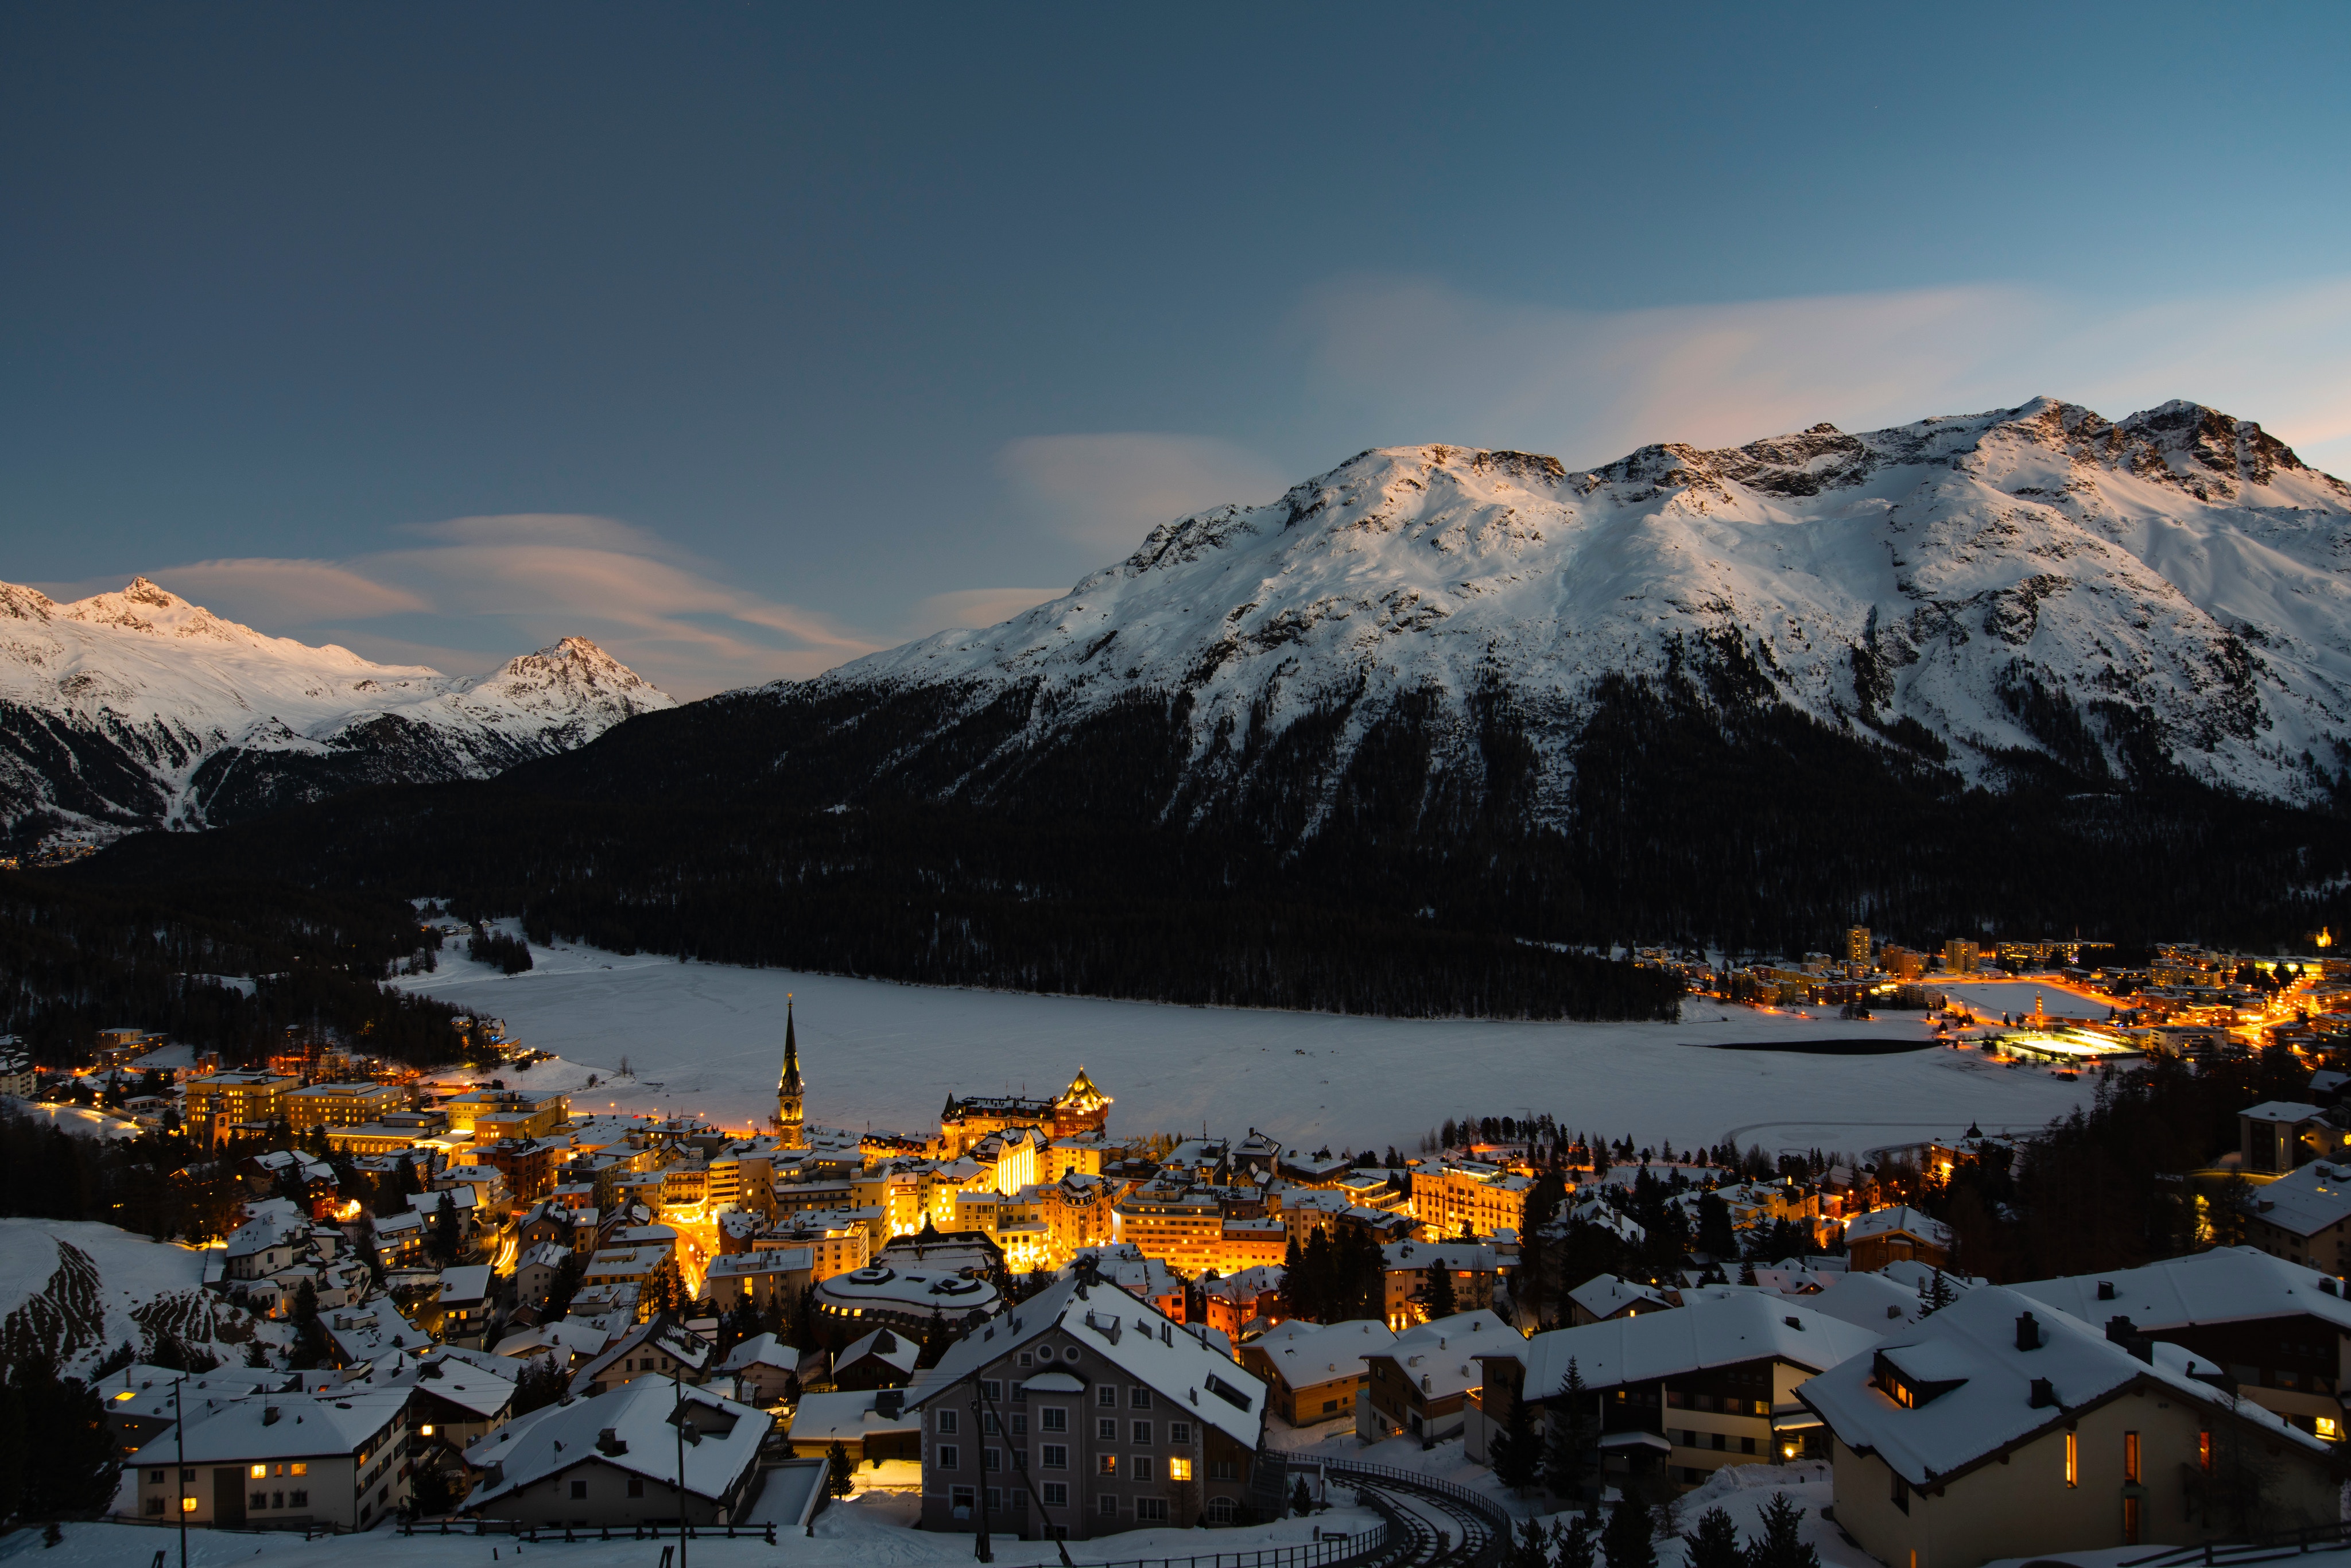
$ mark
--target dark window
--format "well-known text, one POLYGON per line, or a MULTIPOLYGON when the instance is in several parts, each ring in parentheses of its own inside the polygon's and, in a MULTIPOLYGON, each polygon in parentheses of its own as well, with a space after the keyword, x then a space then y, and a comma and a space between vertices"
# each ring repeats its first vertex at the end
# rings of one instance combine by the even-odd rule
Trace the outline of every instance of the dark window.
POLYGON ((935 1430, 942 1435, 956 1435, 958 1429, 958 1413, 951 1409, 943 1408, 937 1411, 935 1430))
POLYGON ((990 1401, 998 1401, 1002 1397, 1000 1382, 993 1379, 982 1379, 980 1385, 984 1399, 990 1401))
POLYGON ((983 1449, 983 1469, 989 1472, 996 1472, 1002 1469, 1002 1449, 990 1447, 983 1449))
POLYGON ((1152 1423, 1145 1421, 1136 1421, 1132 1424, 1132 1439, 1135 1444, 1147 1446, 1153 1442, 1153 1429, 1152 1423))
POLYGON ((1147 1409, 1151 1407, 1152 1396, 1149 1389, 1137 1385, 1130 1389, 1130 1406, 1136 1409, 1147 1409))
POLYGON ((953 1445, 942 1445, 937 1449, 939 1469, 943 1470, 954 1470, 957 1469, 959 1457, 957 1446, 953 1445))
POLYGON ((1155 1498, 1138 1498, 1135 1504, 1135 1514, 1138 1521, 1165 1522, 1168 1516, 1166 1500, 1155 1498))
POLYGON ((1114 1417, 1099 1418, 1097 1425, 1097 1436, 1099 1440, 1114 1442, 1117 1437, 1117 1423, 1114 1417))
POLYGON ((1097 1388, 1097 1405, 1108 1407, 1114 1407, 1118 1402, 1117 1391, 1114 1385, 1103 1385, 1097 1388))
POLYGON ((1066 1483, 1055 1482, 1042 1483, 1041 1491, 1044 1505, 1050 1507, 1066 1506, 1068 1501, 1068 1488, 1066 1483))
POLYGON ((1063 1407, 1041 1407, 1039 1412, 1040 1429, 1049 1432, 1063 1432, 1067 1430, 1067 1410, 1063 1407))
POLYGON ((1098 1512, 1106 1517, 1115 1516, 1118 1511, 1118 1500, 1115 1494, 1104 1493, 1098 1498, 1098 1512))
POLYGON ((1909 1489, 1906 1479, 1896 1472, 1892 1479, 1892 1500, 1894 1506, 1907 1514, 1909 1511, 1908 1507, 1909 1489))
POLYGON ((584 1479, 576 1479, 570 1482, 569 1496, 573 1500, 585 1500, 588 1494, 588 1485, 584 1479))
POLYGON ((1743 1454, 1751 1455, 1756 1453, 1756 1439, 1751 1437, 1741 1437, 1740 1441, 1740 1449, 1743 1454))
POLYGON ((1045 1445, 1041 1447, 1040 1460, 1042 1468, 1052 1469, 1066 1469, 1068 1462, 1068 1448, 1063 1445, 1045 1445))
POLYGON ((628 1479, 626 1495, 632 1498, 643 1498, 645 1494, 645 1485, 643 1478, 632 1476, 628 1479))
POLYGON ((1192 1440, 1189 1422, 1170 1422, 1169 1434, 1169 1442, 1176 1444, 1187 1444, 1192 1440))
POLYGON ((289 1506, 299 1508, 308 1506, 308 1496, 307 1490, 297 1490, 289 1493, 289 1506))
POLYGON ((256 1491, 249 1494, 248 1508, 256 1511, 266 1510, 267 1506, 267 1493, 260 1491, 256 1491))

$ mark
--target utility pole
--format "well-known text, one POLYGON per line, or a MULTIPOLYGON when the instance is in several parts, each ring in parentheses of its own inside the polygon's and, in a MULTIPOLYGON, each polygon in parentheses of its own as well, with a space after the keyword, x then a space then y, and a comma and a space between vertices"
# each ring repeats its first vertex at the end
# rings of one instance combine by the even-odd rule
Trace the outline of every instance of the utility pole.
POLYGON ((184 1449, 184 1417, 182 1406, 182 1389, 185 1380, 183 1375, 174 1380, 173 1393, 175 1419, 174 1426, 177 1456, 178 1521, 181 1568, 187 1568, 187 1476, 184 1449))
POLYGON ((976 1488, 976 1560, 983 1563, 993 1563, 987 1501, 986 1463, 987 1435, 986 1431, 979 1386, 975 1374, 970 1410, 974 1418, 975 1447, 981 1460, 978 1484, 976 1488))
POLYGON ((684 1404, 683 1396, 682 1365, 674 1369, 674 1382, 677 1402, 674 1416, 674 1423, 677 1429, 676 1445, 677 1480, 676 1484, 679 1537, 678 1550, 679 1555, 678 1568, 686 1568, 687 1546, 687 1529, 684 1504, 684 1471, 685 1441, 684 1404))

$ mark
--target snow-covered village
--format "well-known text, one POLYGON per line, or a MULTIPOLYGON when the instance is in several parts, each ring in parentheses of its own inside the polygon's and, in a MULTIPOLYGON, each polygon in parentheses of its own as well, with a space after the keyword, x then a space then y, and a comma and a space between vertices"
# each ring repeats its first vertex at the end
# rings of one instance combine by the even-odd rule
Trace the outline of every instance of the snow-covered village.
POLYGON ((0 1568, 2351 1568, 2351 6, 1527 5, 759 4, 0 5, 0 1568))

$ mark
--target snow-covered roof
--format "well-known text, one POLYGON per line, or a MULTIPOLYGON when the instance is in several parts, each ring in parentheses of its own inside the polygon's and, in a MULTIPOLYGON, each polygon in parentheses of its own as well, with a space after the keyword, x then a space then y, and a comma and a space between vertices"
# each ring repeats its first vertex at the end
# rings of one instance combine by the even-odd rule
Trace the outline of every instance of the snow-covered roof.
POLYGON ((569 1387, 575 1396, 584 1394, 602 1372, 624 1358, 631 1359, 648 1347, 681 1364, 688 1373, 698 1372, 710 1360, 713 1345, 664 1313, 640 1323, 609 1343, 574 1375, 569 1387))
POLYGON ((733 1347, 715 1370, 722 1374, 740 1373, 757 1364, 771 1365, 789 1371, 797 1371, 803 1354, 799 1349, 785 1343, 773 1333, 763 1333, 746 1339, 733 1347))
MULTIPOLYGON (((1880 1333, 1887 1332, 1889 1326, 1916 1321, 1924 1312, 1925 1301, 1917 1288, 1884 1272, 1836 1270, 1757 1270, 1758 1282, 1767 1290, 1822 1314, 1880 1333)), ((1965 1288, 1965 1281, 1946 1273, 1945 1278, 1953 1291, 1965 1288)))
POLYGON ((386 1429, 408 1401, 406 1388, 389 1389, 338 1389, 323 1396, 256 1394, 222 1403, 201 1413, 191 1407, 180 1428, 158 1437, 131 1458, 132 1465, 179 1464, 206 1464, 350 1454, 386 1429))
POLYGON ((1530 1397, 1548 1397, 1564 1387, 1571 1358, 1585 1385, 1596 1388, 1648 1381, 1757 1360, 1780 1360, 1815 1373, 1876 1347, 1878 1333, 1763 1292, 1740 1292, 1727 1296, 1704 1295, 1673 1311, 1649 1312, 1537 1334, 1528 1343, 1525 1386, 1530 1397))
POLYGON ((1849 1248, 1855 1241, 1902 1233, 1937 1246, 1949 1248, 1952 1233, 1946 1224, 1907 1206, 1897 1205, 1861 1214, 1845 1222, 1844 1238, 1849 1248))
POLYGON ((364 1375, 364 1386, 381 1389, 417 1388, 488 1419, 508 1407, 524 1364, 517 1359, 455 1347, 435 1346, 417 1355, 397 1354, 389 1363, 371 1365, 364 1375))
POLYGON ((1392 1361, 1406 1377, 1419 1384, 1425 1393, 1435 1397, 1449 1396, 1482 1385, 1483 1374, 1477 1358, 1498 1352, 1517 1353, 1527 1343, 1523 1336, 1489 1310, 1481 1309, 1425 1322, 1395 1336, 1390 1343, 1366 1351, 1366 1355, 1392 1361))
POLYGON ((2146 1380, 2211 1409, 2231 1413, 2310 1451, 2327 1455, 2329 1446, 2251 1402, 2227 1395, 2193 1374, 2219 1375, 2219 1367, 2168 1344, 2156 1344, 2150 1362, 2142 1362, 2078 1318, 2011 1289, 1986 1286, 1886 1340, 1876 1354, 1857 1354, 1802 1384, 1797 1394, 1850 1448, 1874 1453, 1913 1485, 1924 1486, 1982 1461, 2046 1429, 2069 1424, 2085 1409, 2146 1380), (1906 1408, 1876 1384, 1882 1364, 1918 1391, 1914 1406, 1906 1408), (2037 1330, 2035 1348, 2020 1348, 2020 1319, 2029 1312, 2037 1330), (2046 1381, 2053 1402, 2037 1406, 2032 1403, 2034 1382, 2046 1381))
POLYGON ((920 1345, 883 1326, 874 1330, 846 1346, 835 1359, 834 1369, 836 1376, 844 1369, 868 1358, 878 1360, 904 1373, 912 1371, 920 1354, 920 1345))
POLYGON ((926 1380, 908 1389, 908 1407, 916 1407, 1002 1357, 1058 1329, 1170 1402, 1180 1401, 1205 1422, 1253 1449, 1261 1436, 1265 1406, 1265 1385, 1204 1340, 1149 1305, 1114 1288, 1088 1288, 1076 1277, 1058 1281, 996 1322, 952 1344, 926 1380))
POLYGON ((1661 1291, 1648 1285, 1626 1281, 1611 1274, 1597 1275, 1568 1292, 1569 1300, 1597 1319, 1607 1319, 1628 1309, 1662 1310, 1670 1305, 1661 1291))
POLYGON ((2306 1238, 2351 1218, 2351 1165, 2318 1159, 2257 1188, 2252 1196, 2253 1214, 2262 1222, 2306 1238))
POLYGON ((483 1300, 489 1292, 492 1270, 487 1263, 451 1266, 441 1270, 439 1301, 444 1304, 483 1300))
POLYGON ((207 1408, 206 1401, 214 1406, 249 1395, 279 1380, 271 1372, 224 1366, 198 1375, 146 1364, 134 1364, 110 1373, 91 1385, 109 1414, 173 1419, 175 1384, 181 1404, 191 1415, 207 1408))
POLYGON ((2241 1245, 2163 1260, 2140 1268, 2025 1282, 2012 1288, 2095 1326, 2117 1315, 2129 1317, 2139 1333, 2159 1333, 2188 1326, 2305 1314, 2329 1322, 2351 1333, 2351 1307, 2329 1276, 2241 1245))
POLYGON ((1365 1356, 1391 1350, 1398 1336, 1383 1322, 1374 1320, 1348 1320, 1326 1325, 1298 1319, 1286 1320, 1251 1343, 1249 1348, 1265 1355, 1269 1367, 1292 1390, 1348 1377, 1367 1376, 1365 1356))
POLYGON ((664 1379, 642 1379, 588 1398, 574 1398, 527 1414, 467 1447, 466 1463, 489 1472, 464 1503, 471 1510, 510 1497, 586 1459, 643 1475, 651 1482, 677 1483, 693 1495, 716 1500, 726 1496, 758 1460, 759 1448, 772 1423, 764 1412, 690 1385, 683 1389, 683 1412, 692 1437, 684 1446, 684 1474, 680 1478, 678 1428, 673 1414, 682 1409, 679 1385, 664 1379))
POLYGON ((853 1448, 868 1436, 919 1432, 922 1419, 909 1405, 895 1416, 883 1416, 877 1410, 878 1391, 844 1391, 803 1396, 792 1414, 790 1436, 795 1443, 840 1441, 853 1448))
POLYGON ((2324 1113, 2322 1107, 2314 1103, 2281 1101, 2267 1101, 2241 1111, 2241 1118, 2255 1121, 2292 1124, 2321 1117, 2324 1113))
POLYGON ((1383 1248, 1385 1268, 1390 1270, 1408 1269, 1424 1270, 1440 1262, 1445 1269, 1458 1272, 1494 1272, 1498 1265, 1498 1253, 1492 1246, 1481 1243, 1400 1241, 1383 1248))

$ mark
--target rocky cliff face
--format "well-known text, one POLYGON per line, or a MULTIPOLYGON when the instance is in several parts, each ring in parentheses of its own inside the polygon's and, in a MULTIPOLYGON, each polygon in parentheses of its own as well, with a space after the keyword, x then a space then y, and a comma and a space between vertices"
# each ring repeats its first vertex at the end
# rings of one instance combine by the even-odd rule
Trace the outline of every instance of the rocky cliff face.
POLYGON ((1052 601, 987 632, 946 632, 769 695, 824 720, 798 752, 838 751, 886 708, 893 735, 862 735, 843 795, 914 778, 926 793, 982 800, 1017 798, 1049 754, 1144 703, 1168 714, 1170 764, 1155 787, 1160 821, 1214 814, 1278 781, 1297 831, 1309 836, 1343 800, 1365 751, 1409 727, 1429 778, 1456 793, 1486 788, 1498 711, 1527 754, 1520 807, 1538 822, 1571 815, 1581 742, 1606 693, 1692 678, 1717 706, 1779 706, 1960 783, 2002 788, 2026 775, 2116 790, 2166 776, 2296 805, 2331 799, 2351 732, 2351 486, 2307 466, 2255 424, 2183 402, 2113 421, 2045 397, 2008 410, 1852 435, 1825 425, 1725 451, 1662 444, 1583 473, 1540 455, 1433 445, 1367 451, 1262 507, 1223 507, 1161 526, 1133 556, 1052 601))
POLYGON ((579 746, 630 716, 674 706, 671 699, 587 641, 576 637, 517 659, 487 676, 452 679, 428 668, 378 665, 338 646, 313 647, 253 632, 139 578, 121 591, 63 605, 29 588, 0 583, 0 835, 20 849, 62 832, 104 838, 139 827, 206 827, 369 783, 487 777, 520 761, 579 746))

